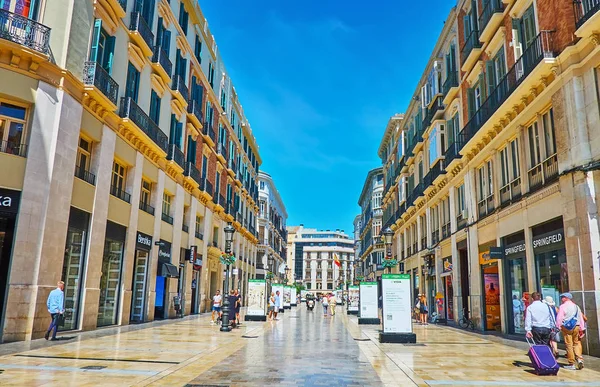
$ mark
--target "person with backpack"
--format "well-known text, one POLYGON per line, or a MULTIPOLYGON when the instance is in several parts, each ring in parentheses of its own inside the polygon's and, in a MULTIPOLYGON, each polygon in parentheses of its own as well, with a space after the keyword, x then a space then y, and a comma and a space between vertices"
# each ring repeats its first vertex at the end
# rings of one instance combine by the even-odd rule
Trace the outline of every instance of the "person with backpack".
POLYGON ((584 368, 581 339, 584 336, 586 327, 583 315, 578 305, 573 302, 571 293, 566 292, 560 295, 561 304, 556 319, 556 326, 560 329, 564 337, 569 365, 563 368, 573 370, 584 368))

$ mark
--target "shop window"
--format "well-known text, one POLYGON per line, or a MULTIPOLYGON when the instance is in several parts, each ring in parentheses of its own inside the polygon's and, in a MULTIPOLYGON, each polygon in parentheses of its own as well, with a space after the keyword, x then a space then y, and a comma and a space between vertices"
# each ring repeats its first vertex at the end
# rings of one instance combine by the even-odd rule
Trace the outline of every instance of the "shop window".
POLYGON ((0 152, 22 156, 26 156, 26 145, 23 143, 26 137, 25 133, 26 123, 26 108, 15 105, 5 102, 0 102, 0 152))

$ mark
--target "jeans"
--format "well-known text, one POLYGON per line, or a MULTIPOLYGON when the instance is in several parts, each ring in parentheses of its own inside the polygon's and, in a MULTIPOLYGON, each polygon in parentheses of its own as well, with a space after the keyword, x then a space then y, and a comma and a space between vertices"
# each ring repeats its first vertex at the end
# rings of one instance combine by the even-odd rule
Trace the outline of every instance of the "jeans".
POLYGON ((569 331, 563 327, 561 330, 562 331, 566 347, 567 355, 567 359, 570 364, 574 364, 577 359, 583 361, 582 352, 582 346, 579 335, 580 328, 578 324, 573 330, 569 331))
POLYGON ((51 314, 52 320, 47 330, 47 332, 51 332, 52 330, 52 339, 56 339, 56 336, 58 328, 58 316, 61 314, 57 313, 53 313, 51 314))
POLYGON ((549 342, 550 342, 551 334, 551 330, 550 328, 540 327, 532 327, 532 331, 533 339, 536 344, 550 345, 549 342))

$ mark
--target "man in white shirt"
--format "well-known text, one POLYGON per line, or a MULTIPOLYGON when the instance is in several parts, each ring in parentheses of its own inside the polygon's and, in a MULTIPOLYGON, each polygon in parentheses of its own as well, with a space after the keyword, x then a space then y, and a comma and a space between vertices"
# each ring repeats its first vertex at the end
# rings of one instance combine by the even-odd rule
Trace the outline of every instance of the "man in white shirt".
POLYGON ((541 294, 535 291, 532 295, 533 302, 528 307, 526 313, 525 323, 526 337, 532 338, 536 344, 541 344, 550 345, 551 330, 555 323, 553 313, 547 304, 541 302, 541 294))
POLYGON ((215 296, 213 297, 212 316, 212 323, 216 322, 215 321, 215 314, 216 312, 220 318, 221 314, 221 307, 222 297, 219 290, 217 290, 215 296))

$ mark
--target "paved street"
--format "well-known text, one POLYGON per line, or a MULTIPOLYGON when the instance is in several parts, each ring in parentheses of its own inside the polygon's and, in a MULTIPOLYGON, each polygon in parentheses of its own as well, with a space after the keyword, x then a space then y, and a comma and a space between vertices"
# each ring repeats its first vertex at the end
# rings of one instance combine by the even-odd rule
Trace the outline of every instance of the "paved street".
POLYGON ((524 344, 447 327, 415 326, 418 339, 418 345, 380 344, 377 340, 377 327, 358 326, 356 317, 339 313, 333 318, 324 318, 318 311, 308 312, 303 306, 286 312, 275 322, 250 322, 228 334, 219 332, 218 327, 210 324, 208 316, 194 316, 175 321, 157 322, 145 325, 105 329, 73 335, 68 339, 52 343, 41 340, 25 343, 4 344, 0 346, 0 385, 5 386, 243 386, 281 385, 286 386, 600 386, 600 359, 586 358, 586 369, 579 371, 561 370, 558 377, 538 377, 532 373, 524 344))

